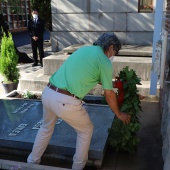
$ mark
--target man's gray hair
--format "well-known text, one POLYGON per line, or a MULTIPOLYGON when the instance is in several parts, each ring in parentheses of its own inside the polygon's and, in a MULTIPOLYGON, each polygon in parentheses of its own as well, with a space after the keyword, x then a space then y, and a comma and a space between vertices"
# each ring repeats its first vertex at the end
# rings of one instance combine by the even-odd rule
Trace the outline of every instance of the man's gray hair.
POLYGON ((104 33, 97 39, 98 40, 94 42, 93 45, 97 45, 102 47, 104 51, 108 50, 109 46, 112 45, 113 45, 115 50, 119 51, 121 48, 121 44, 120 42, 114 33, 112 33, 106 32, 108 33, 104 33))

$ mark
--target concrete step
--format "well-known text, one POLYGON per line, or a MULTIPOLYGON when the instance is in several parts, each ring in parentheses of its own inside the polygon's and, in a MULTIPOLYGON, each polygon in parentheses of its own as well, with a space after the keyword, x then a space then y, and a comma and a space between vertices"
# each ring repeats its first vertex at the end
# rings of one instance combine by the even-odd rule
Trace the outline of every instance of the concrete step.
MULTIPOLYGON (((122 49, 120 51, 119 56, 115 57, 113 62, 112 62, 114 70, 113 80, 124 67, 129 66, 129 69, 131 69, 135 70, 137 75, 141 78, 142 84, 143 85, 139 86, 138 85, 139 93, 145 96, 149 96, 150 86, 150 73, 152 61, 151 57, 152 53, 152 47, 150 46, 139 46, 123 45, 122 49)), ((20 69, 22 73, 22 77, 21 77, 18 89, 20 90, 24 90, 26 89, 30 91, 42 91, 47 84, 49 80, 49 78, 63 63, 69 56, 70 54, 79 48, 84 45, 76 44, 66 48, 59 52, 49 54, 48 56, 43 59, 44 61, 44 66, 43 68, 39 67, 24 66, 23 68, 21 65, 20 69)), ((99 95, 103 94, 102 88, 98 85, 89 93, 92 94, 99 95)), ((157 96, 159 96, 159 86, 157 87, 158 89, 157 96)), ((49 52, 50 50, 48 46, 46 52, 49 52)), ((90 45, 88 44, 83 44, 86 45, 90 45)))
MULTIPOLYGON (((144 95, 143 96, 151 98, 152 97, 154 96, 151 96, 150 93, 150 81, 141 81, 141 84, 143 85, 138 85, 137 84, 138 94, 144 95)), ((104 92, 101 85, 99 85, 99 84, 95 86, 89 93, 89 94, 94 95, 104 95, 104 92)), ((158 84, 157 86, 157 93, 154 97, 159 97, 160 86, 158 84)))
MULTIPOLYGON (((18 89, 21 90, 38 91, 43 91, 43 90, 49 81, 50 75, 44 75, 44 71, 45 70, 41 69, 29 74, 26 75, 28 76, 24 76, 20 79, 18 89)), ((150 81, 141 81, 142 85, 138 85, 139 94, 143 95, 144 96, 149 96, 150 94, 150 81)), ((103 95, 104 93, 101 85, 96 85, 90 92, 89 94, 98 95, 103 95)), ((157 91, 157 96, 159 96, 159 90, 160 88, 158 84, 157 91)))
POLYGON ((144 57, 132 57, 122 56, 118 56, 116 57, 115 57, 113 62, 112 63, 114 70, 114 76, 117 76, 120 72, 121 71, 127 66, 129 66, 129 69, 134 69, 132 70, 136 71, 137 76, 143 81, 149 81, 150 79, 150 75, 151 69, 152 59, 147 57, 148 58, 144 57))
MULTIPOLYGON (((134 57, 120 56, 116 56, 112 62, 114 70, 114 73, 113 78, 118 75, 118 74, 124 67, 129 66, 129 69, 131 69, 135 70, 137 75, 142 79, 140 80, 146 81, 150 80, 150 75, 152 59, 148 57, 134 57)), ((59 69, 59 68, 63 63, 69 56, 69 55, 60 54, 58 55, 51 55, 45 58, 44 59, 44 75, 50 75, 54 73, 55 71, 59 69)))
MULTIPOLYGON (((129 56, 150 57, 152 56, 152 46, 147 46, 131 45, 123 45, 120 51, 119 50, 119 55, 129 56)), ((92 44, 82 44, 84 45, 79 44, 75 44, 73 45, 72 45, 63 49, 62 52, 66 54, 71 54, 75 51, 82 46, 87 46, 92 44)))
POLYGON ((49 81, 50 75, 44 75, 44 70, 42 69, 40 69, 32 73, 25 75, 27 76, 22 76, 20 80, 19 81, 18 89, 21 90, 36 91, 43 91, 44 87, 46 86, 49 81))
MULTIPOLYGON (((119 55, 115 57, 113 64, 114 70, 114 78, 125 66, 129 65, 130 70, 131 69, 134 69, 139 77, 141 77, 141 80, 147 81, 150 80, 150 74, 152 59, 151 60, 152 52, 152 46, 147 46, 129 45, 123 45, 120 51, 119 50, 119 55)), ((79 44, 75 44, 65 48, 61 51, 48 56, 49 57, 44 58, 44 74, 46 75, 50 75, 54 73, 69 56, 71 54, 75 51, 82 46, 92 45, 90 44, 82 44, 84 45, 79 44)))
POLYGON ((51 55, 43 59, 43 63, 44 63, 43 67, 44 71, 44 75, 52 75, 57 69, 58 71, 58 69, 69 56, 70 55, 60 54, 53 54, 55 55, 51 55))

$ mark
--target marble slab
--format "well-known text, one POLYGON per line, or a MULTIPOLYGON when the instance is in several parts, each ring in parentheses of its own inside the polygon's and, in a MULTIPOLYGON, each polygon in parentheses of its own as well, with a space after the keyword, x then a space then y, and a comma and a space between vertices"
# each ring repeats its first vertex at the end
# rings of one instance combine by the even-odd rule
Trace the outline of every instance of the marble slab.
MULTIPOLYGON (((14 149, 27 150, 31 151, 34 141, 36 135, 39 128, 41 124, 42 118, 42 105, 41 101, 23 100, 11 100, 1 99, 0 102, 0 147, 5 147, 14 149)), ((108 128, 110 128, 114 117, 114 113, 111 110, 107 105, 97 105, 85 104, 84 106, 88 112, 92 121, 94 125, 94 130, 90 147, 89 154, 89 159, 103 160, 104 155, 107 141, 108 137, 108 128)), ((63 121, 60 120, 56 122, 55 130, 48 146, 45 153, 65 155, 71 156, 74 154, 76 145, 76 133, 73 128, 63 121)))

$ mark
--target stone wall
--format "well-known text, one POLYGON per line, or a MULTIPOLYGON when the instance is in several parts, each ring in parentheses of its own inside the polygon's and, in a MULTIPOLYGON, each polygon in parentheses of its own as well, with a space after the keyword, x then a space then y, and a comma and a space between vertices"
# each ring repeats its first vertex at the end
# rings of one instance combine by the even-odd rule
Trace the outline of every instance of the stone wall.
MULTIPOLYGON (((162 120, 161 129, 163 145, 162 150, 162 154, 164 162, 164 166, 163 170, 169 170, 170 168, 169 159, 170 161, 170 39, 168 39, 167 44, 167 51, 165 69, 165 80, 163 86, 163 88, 159 91, 161 92, 160 96, 160 103, 162 114, 162 120)), ((167 13, 165 20, 165 28, 168 33, 169 35, 170 33, 170 27, 169 16, 168 18, 170 11, 170 0, 167 0, 166 7, 166 15, 167 13)))
POLYGON ((82 44, 93 43, 99 35, 103 32, 115 32, 116 34, 123 44, 140 45, 147 45, 152 44, 153 39, 154 19, 154 13, 138 13, 138 0, 51 0, 52 12, 52 33, 51 31, 52 49, 53 51, 60 50, 68 46, 75 44, 82 44))
POLYGON ((170 84, 166 84, 168 83, 164 84, 163 94, 163 98, 164 102, 162 106, 163 107, 162 111, 163 109, 162 116, 162 122, 161 129, 163 145, 162 150, 162 154, 164 162, 164 170, 169 170, 170 168, 169 159, 170 161, 170 84))
MULTIPOLYGON (((169 17, 166 17, 165 24, 165 28, 169 33, 170 31, 170 22, 169 17)), ((169 14, 170 10, 170 0, 167 0, 166 9, 167 16, 169 14)))
POLYGON ((164 169, 162 170, 169 170, 170 168, 169 159, 170 161, 170 79, 168 82, 167 79, 168 75, 170 75, 170 70, 168 68, 170 65, 169 60, 170 62, 170 40, 168 40, 167 47, 166 63, 165 72, 165 80, 162 89, 160 91, 160 106, 162 114, 162 119, 161 130, 163 145, 162 150, 162 154, 164 162, 164 169))

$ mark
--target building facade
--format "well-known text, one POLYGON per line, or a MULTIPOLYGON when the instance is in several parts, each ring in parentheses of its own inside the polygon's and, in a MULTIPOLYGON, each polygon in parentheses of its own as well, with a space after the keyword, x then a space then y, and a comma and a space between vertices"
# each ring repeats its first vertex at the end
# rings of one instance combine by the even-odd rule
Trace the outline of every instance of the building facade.
POLYGON ((154 19, 154 0, 98 0, 51 0, 52 12, 52 30, 51 34, 52 42, 52 50, 54 51, 63 49, 65 47, 75 44, 82 44, 93 43, 99 35, 104 32, 114 32, 116 34, 123 44, 147 45, 151 45, 153 41, 154 19))

